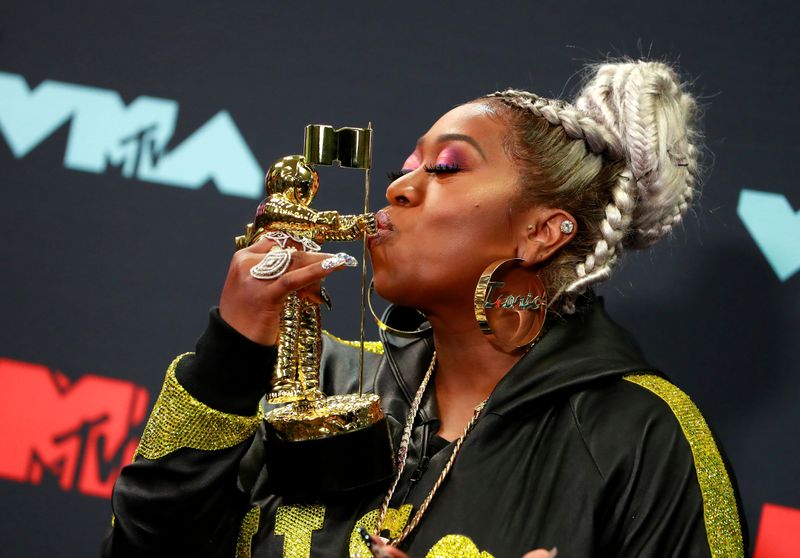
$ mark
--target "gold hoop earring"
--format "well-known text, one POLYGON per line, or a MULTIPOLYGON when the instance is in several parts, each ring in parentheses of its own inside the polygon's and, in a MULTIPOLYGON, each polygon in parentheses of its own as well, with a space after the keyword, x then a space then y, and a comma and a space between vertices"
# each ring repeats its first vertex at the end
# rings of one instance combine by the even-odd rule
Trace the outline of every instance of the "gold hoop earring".
MULTIPOLYGON (((367 301, 367 305, 371 315, 378 327, 382 330, 404 338, 418 338, 427 335, 431 328, 430 324, 412 331, 399 330, 388 325, 379 318, 373 308, 372 301, 372 295, 374 291, 374 280, 371 280, 368 291, 367 301)), ((417 310, 415 311, 427 320, 427 317, 421 311, 417 310)))
POLYGON ((504 351, 518 351, 526 348, 535 342, 541 333, 546 315, 547 305, 545 288, 539 276, 533 272, 521 266, 522 259, 511 259, 495 261, 486 268, 481 276, 475 289, 474 304, 475 316, 481 331, 487 336, 492 344, 504 351))

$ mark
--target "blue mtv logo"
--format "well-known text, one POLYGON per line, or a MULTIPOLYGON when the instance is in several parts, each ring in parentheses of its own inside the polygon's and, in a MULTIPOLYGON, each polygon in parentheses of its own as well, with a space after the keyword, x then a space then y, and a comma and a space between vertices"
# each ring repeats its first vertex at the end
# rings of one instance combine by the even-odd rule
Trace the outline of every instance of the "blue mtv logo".
POLYGON ((22 75, 0 72, 0 133, 5 139, 15 157, 22 158, 68 121, 70 125, 63 165, 69 169, 102 174, 110 164, 120 168, 123 176, 177 187, 198 188, 211 180, 222 194, 254 198, 261 197, 263 172, 228 112, 220 111, 179 145, 168 151, 166 147, 174 134, 179 105, 173 100, 140 95, 127 106, 118 93, 111 90, 47 80, 31 90, 22 75))
POLYGON ((741 191, 737 208, 737 213, 740 218, 780 280, 784 281, 800 270, 800 212, 793 209, 784 195, 773 193, 745 189, 741 191))

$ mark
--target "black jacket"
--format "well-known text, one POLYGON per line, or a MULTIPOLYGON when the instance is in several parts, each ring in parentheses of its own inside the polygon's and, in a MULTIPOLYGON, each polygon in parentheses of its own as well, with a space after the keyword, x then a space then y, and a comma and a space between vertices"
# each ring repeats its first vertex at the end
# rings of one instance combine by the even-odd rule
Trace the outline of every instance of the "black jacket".
MULTIPOLYGON (((558 547, 560 556, 570 558, 593 556, 743 556, 742 528, 731 478, 705 421, 688 398, 646 363, 629 335, 607 316, 597 298, 575 315, 553 321, 549 330, 498 384, 457 458, 454 467, 418 527, 401 546, 412 558, 433 557, 518 558, 531 549, 558 547)), ((373 526, 388 483, 308 501, 288 501, 265 492, 263 429, 252 415, 266 390, 275 350, 250 343, 225 324, 215 311, 194 355, 185 355, 174 367, 148 424, 135 462, 124 469, 113 492, 114 526, 105 543, 104 556, 344 557, 362 548, 355 533, 356 525, 373 526)), ((432 355, 432 338, 410 340, 382 334, 383 351, 372 349, 366 361, 369 391, 379 393, 397 446, 410 404, 432 355)), ((436 403, 428 389, 415 425, 407 462, 384 526, 398 534, 430 490, 454 445, 439 438, 436 403)), ((357 383, 358 351, 350 344, 326 335, 323 356, 323 388, 327 394, 354 392, 357 383)))

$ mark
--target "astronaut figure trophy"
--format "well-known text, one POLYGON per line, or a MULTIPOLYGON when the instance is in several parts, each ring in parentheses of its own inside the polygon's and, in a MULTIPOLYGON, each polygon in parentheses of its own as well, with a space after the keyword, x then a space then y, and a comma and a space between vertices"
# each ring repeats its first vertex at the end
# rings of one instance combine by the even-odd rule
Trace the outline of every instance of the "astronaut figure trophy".
MULTIPOLYGON (((265 415, 265 443, 269 481, 275 492, 290 495, 313 495, 352 487, 383 479, 392 473, 391 442, 378 395, 371 394, 343 394, 327 396, 320 390, 320 359, 322 343, 319 304, 292 292, 285 300, 281 316, 277 347, 277 356, 267 403, 276 406, 265 415), (364 448, 373 446, 375 455, 364 455, 364 448), (318 463, 336 463, 320 470, 318 463)), ((330 165, 336 159, 344 166, 369 169, 371 130, 347 128, 336 131, 329 126, 309 126, 306 130, 306 156, 294 155, 284 157, 271 166, 265 178, 266 197, 257 209, 254 222, 247 225, 245 235, 236 238, 236 248, 240 249, 267 238, 277 243, 251 272, 254 278, 267 280, 277 278, 288 268, 292 253, 297 250, 318 251, 324 241, 355 241, 375 232, 374 214, 344 215, 336 211, 317 211, 310 206, 319 187, 319 177, 311 162, 330 165), (364 135, 367 141, 366 152, 352 162, 354 148, 364 150, 364 135)), ((352 257, 340 252, 335 256, 348 265, 357 265, 352 257)))
MULTIPOLYGON (((256 213, 252 243, 267 237, 278 243, 276 254, 284 254, 288 242, 293 241, 307 251, 318 251, 323 241, 353 241, 375 231, 374 214, 342 215, 335 211, 317 211, 310 207, 319 185, 318 172, 299 155, 283 157, 271 167, 265 179, 266 198, 259 206, 256 213)), ((304 401, 313 401, 325 397, 319 390, 319 373, 321 342, 321 331, 319 306, 293 293, 287 297, 281 318, 277 360, 272 379, 272 389, 267 398, 270 404, 304 401)), ((339 258, 348 259, 342 253, 339 258)))

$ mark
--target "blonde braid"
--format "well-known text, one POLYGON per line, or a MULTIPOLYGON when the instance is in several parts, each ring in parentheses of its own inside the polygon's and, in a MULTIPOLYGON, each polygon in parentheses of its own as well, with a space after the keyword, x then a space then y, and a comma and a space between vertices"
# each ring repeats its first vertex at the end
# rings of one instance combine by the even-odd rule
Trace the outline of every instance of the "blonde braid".
MULTIPOLYGON (((601 235, 583 261, 576 264, 575 269, 576 279, 561 289, 553 301, 561 295, 563 310, 568 313, 574 312, 574 302, 576 297, 595 284, 608 279, 621 251, 621 246, 630 224, 635 203, 630 170, 620 174, 611 193, 611 202, 605 206, 605 217, 599 225, 601 235)), ((571 139, 584 141, 591 152, 597 155, 603 155, 612 160, 621 158, 622 150, 618 137, 584 112, 563 101, 549 100, 523 91, 507 90, 488 95, 498 97, 504 102, 527 110, 551 124, 561 126, 571 139)))
POLYGON ((577 297, 591 287, 609 278, 625 247, 640 248, 650 246, 680 223, 694 196, 699 170, 699 154, 693 122, 696 109, 693 97, 683 90, 677 75, 669 66, 659 62, 627 61, 600 65, 582 90, 574 104, 540 97, 532 93, 515 89, 499 91, 486 96, 563 130, 566 140, 582 141, 586 148, 582 156, 561 140, 556 141, 537 124, 514 117, 517 149, 527 182, 533 180, 537 188, 528 195, 537 203, 571 210, 583 227, 570 245, 565 246, 548 265, 553 268, 551 303, 559 299, 565 312, 574 312, 577 297), (525 137, 532 145, 518 145, 525 137))
POLYGON ((638 202, 634 214, 633 226, 636 234, 631 237, 629 245, 638 248, 649 246, 672 230, 681 220, 694 196, 696 178, 699 171, 699 151, 694 142, 693 122, 696 106, 693 98, 681 89, 679 79, 673 70, 663 63, 636 61, 602 65, 576 101, 576 105, 621 138, 629 168, 635 178, 638 202))
POLYGON ((578 110, 573 106, 563 101, 544 98, 522 90, 509 89, 488 94, 487 97, 496 98, 508 105, 528 110, 537 117, 543 118, 553 125, 562 126, 569 137, 573 139, 585 141, 590 151, 595 154, 606 154, 612 159, 616 160, 622 158, 622 151, 619 139, 583 112, 578 110))

